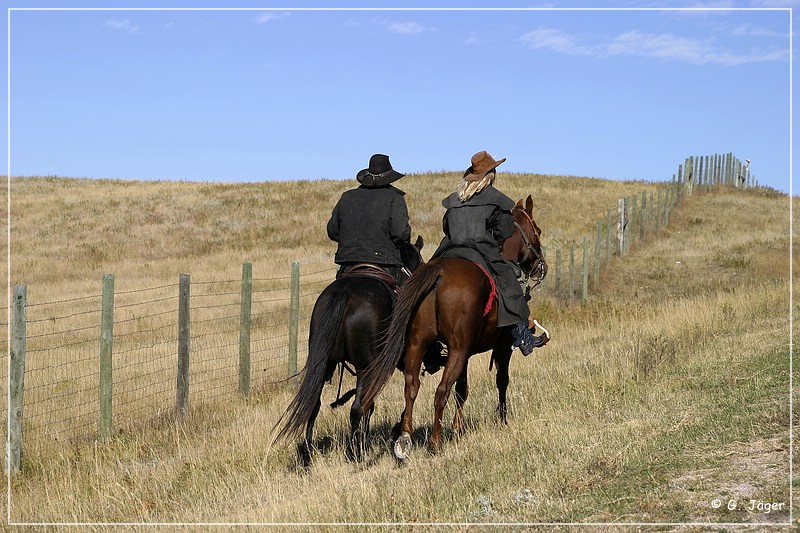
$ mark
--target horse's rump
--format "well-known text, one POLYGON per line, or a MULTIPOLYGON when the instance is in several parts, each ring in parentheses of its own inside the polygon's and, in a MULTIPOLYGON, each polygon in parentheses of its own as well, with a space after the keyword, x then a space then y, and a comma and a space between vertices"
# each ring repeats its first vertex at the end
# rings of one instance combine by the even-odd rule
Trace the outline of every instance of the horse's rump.
POLYGON ((437 335, 440 340, 450 347, 456 331, 466 328, 475 332, 477 337, 482 335, 487 325, 496 321, 497 306, 496 289, 493 279, 480 264, 466 259, 455 257, 441 258, 440 277, 436 293, 437 301, 436 305, 437 313, 436 319, 437 335))
POLYGON ((476 332, 483 333, 485 321, 491 322, 496 315, 496 305, 489 304, 489 317, 483 313, 493 289, 492 280, 478 263, 458 257, 438 257, 419 268, 400 289, 390 324, 384 335, 384 345, 380 355, 368 368, 365 374, 364 397, 369 401, 374 400, 400 362, 403 355, 409 333, 413 333, 415 337, 425 337, 420 342, 432 343, 438 339, 447 344, 454 331, 465 326, 474 328, 476 332), (476 309, 476 324, 468 325, 453 318, 456 314, 447 312, 454 309, 467 310, 476 309))
POLYGON ((386 283, 373 277, 359 277, 354 275, 333 281, 320 294, 313 308, 309 329, 308 354, 306 365, 301 372, 302 378, 298 390, 287 409, 276 424, 274 430, 280 427, 275 440, 288 439, 297 435, 313 416, 324 384, 331 379, 336 366, 349 358, 356 367, 363 368, 368 364, 371 352, 377 348, 375 341, 390 318, 393 301, 393 292, 386 283))
POLYGON ((446 250, 439 258, 456 258, 466 260, 476 265, 481 270, 488 280, 491 286, 490 292, 485 301, 483 316, 488 315, 494 302, 498 297, 496 286, 496 282, 491 272, 487 259, 475 249, 463 246, 457 246, 446 250))

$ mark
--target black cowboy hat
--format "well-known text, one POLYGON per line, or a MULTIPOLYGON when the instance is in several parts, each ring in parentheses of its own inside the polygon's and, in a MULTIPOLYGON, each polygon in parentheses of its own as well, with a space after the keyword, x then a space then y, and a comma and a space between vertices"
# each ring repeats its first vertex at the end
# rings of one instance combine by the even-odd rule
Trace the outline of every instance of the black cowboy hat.
POLYGON ((404 174, 394 171, 387 155, 379 154, 375 154, 370 158, 369 167, 358 172, 356 178, 359 183, 366 187, 379 187, 387 185, 403 177, 404 174))

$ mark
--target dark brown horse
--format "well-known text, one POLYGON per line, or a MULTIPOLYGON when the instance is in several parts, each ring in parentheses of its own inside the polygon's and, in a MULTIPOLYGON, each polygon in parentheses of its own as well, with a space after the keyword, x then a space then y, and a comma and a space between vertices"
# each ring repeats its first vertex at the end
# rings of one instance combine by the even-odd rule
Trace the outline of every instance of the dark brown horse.
MULTIPOLYGON (((496 383, 499 395, 498 416, 506 423, 506 393, 509 381, 509 365, 512 352, 512 327, 497 328, 497 299, 486 314, 485 309, 493 289, 491 281, 479 266, 468 260, 452 257, 443 257, 432 260, 418 269, 400 290, 382 352, 366 372, 362 400, 369 405, 388 380, 395 367, 403 369, 405 380, 405 407, 400 423, 400 435, 394 446, 396 457, 406 459, 411 447, 413 405, 419 389, 421 367, 426 354, 439 341, 447 346, 447 358, 442 377, 435 394, 435 418, 430 443, 435 450, 442 442, 441 420, 452 386, 456 384, 456 410, 452 428, 459 434, 462 428, 462 409, 468 395, 467 362, 471 355, 492 350, 492 361, 497 367, 496 383)), ((525 202, 520 200, 512 211, 515 222, 515 233, 502 243, 501 254, 506 260, 518 262, 525 276, 540 281, 546 276, 547 266, 542 256, 540 238, 541 230, 533 220, 533 199, 529 195, 525 202)))
MULTIPOLYGON (((305 436, 298 449, 302 467, 310 468, 313 448, 313 430, 321 405, 321 393, 326 382, 331 381, 337 368, 349 370, 351 364, 357 377, 356 387, 337 399, 330 407, 334 408, 345 404, 355 396, 350 412, 351 433, 348 448, 352 457, 358 460, 369 446, 369 420, 374 407, 374 398, 367 402, 362 399, 362 373, 382 349, 380 333, 389 321, 395 299, 392 287, 370 268, 354 270, 340 277, 324 289, 315 303, 310 322, 307 363, 303 371, 299 389, 275 427, 280 429, 275 440, 294 438, 305 428, 305 436)), ((401 259, 407 271, 414 272, 422 262, 420 252, 424 243, 419 236, 415 244, 403 244, 400 248, 401 259)))

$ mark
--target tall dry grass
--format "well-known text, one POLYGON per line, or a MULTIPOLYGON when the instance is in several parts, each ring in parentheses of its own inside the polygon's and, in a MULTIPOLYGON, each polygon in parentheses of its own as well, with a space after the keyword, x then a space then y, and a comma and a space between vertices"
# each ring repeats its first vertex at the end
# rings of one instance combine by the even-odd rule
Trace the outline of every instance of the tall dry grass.
MULTIPOLYGON (((465 436, 450 435, 442 452, 432 455, 423 444, 432 423, 432 395, 440 375, 425 376, 415 413, 417 447, 409 464, 399 469, 389 453, 390 430, 402 406, 402 378, 396 374, 381 396, 373 419, 374 447, 364 465, 347 462, 342 446, 348 427, 347 412, 324 409, 317 424, 318 450, 312 472, 300 475, 292 447, 272 447, 270 429, 292 396, 291 386, 272 387, 244 401, 232 393, 196 406, 184 423, 165 415, 136 430, 120 433, 106 446, 87 439, 26 456, 24 473, 12 478, 11 518, 16 522, 428 523, 641 522, 772 522, 788 520, 789 328, 788 198, 769 191, 723 191, 687 198, 662 234, 634 247, 629 257, 612 260, 584 305, 568 305, 543 293, 534 297, 533 310, 551 329, 555 340, 529 358, 512 358, 509 425, 496 423, 496 393, 485 353, 471 360, 465 436), (768 513, 712 508, 714 499, 784 503, 783 510, 768 513)), ((30 300, 48 301, 98 293, 102 272, 115 272, 119 288, 173 283, 181 271, 206 280, 237 279, 243 261, 253 261, 255 272, 286 273, 291 260, 319 266, 329 265, 335 247, 326 240, 324 226, 337 195, 354 184, 328 181, 295 183, 235 184, 156 183, 31 178, 12 181, 12 281, 28 284, 30 300)), ((544 230, 545 245, 556 246, 594 233, 595 224, 621 196, 654 190, 657 184, 500 173, 497 186, 513 197, 534 196, 536 220, 544 230)), ((427 240, 427 258, 440 238, 441 200, 456 185, 458 174, 410 175, 397 184, 406 190, 413 229, 427 240)), ((324 390, 323 404, 335 398, 335 385, 324 390)))

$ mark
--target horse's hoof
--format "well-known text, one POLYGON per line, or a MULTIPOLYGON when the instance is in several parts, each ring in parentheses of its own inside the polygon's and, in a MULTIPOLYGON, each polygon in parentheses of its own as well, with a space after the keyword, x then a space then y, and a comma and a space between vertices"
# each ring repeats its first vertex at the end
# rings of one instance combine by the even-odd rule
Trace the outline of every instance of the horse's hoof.
POLYGON ((300 460, 302 471, 309 472, 311 468, 311 464, 312 460, 311 456, 311 452, 308 446, 304 443, 299 445, 298 452, 298 456, 300 460))
POLYGON ((412 440, 410 434, 404 432, 395 442, 394 447, 394 453, 397 459, 401 461, 407 460, 413 445, 412 440))
POLYGON ((499 421, 505 425, 508 425, 507 417, 508 411, 506 405, 502 404, 496 408, 496 415, 499 421))

